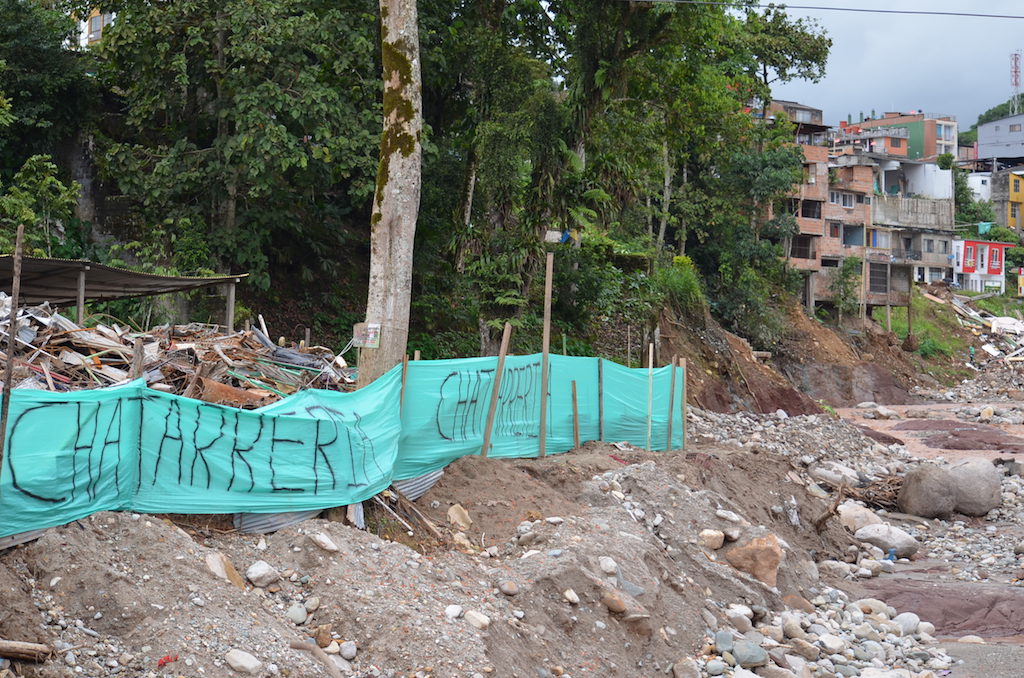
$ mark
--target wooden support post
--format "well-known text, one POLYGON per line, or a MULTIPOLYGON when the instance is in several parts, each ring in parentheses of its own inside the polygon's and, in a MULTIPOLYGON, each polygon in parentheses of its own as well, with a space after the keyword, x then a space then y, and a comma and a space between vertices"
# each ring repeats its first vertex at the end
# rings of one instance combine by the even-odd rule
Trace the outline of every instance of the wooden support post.
POLYGON ((681 445, 680 449, 685 449, 686 444, 687 422, 687 377, 688 363, 686 358, 681 358, 682 375, 681 373, 682 383, 681 402, 682 430, 681 445))
POLYGON ((670 388, 668 412, 667 439, 666 451, 672 450, 672 441, 674 410, 674 398, 676 379, 677 356, 673 354, 670 365, 671 369, 670 388))
POLYGON ((907 336, 910 337, 913 335, 912 317, 912 307, 913 289, 914 285, 913 280, 913 265, 908 268, 908 293, 907 316, 907 336))
POLYGON ((85 300, 86 278, 86 272, 91 267, 87 266, 83 266, 79 271, 77 285, 77 321, 79 325, 84 327, 85 317, 85 300))
POLYGON ((553 266, 553 253, 548 251, 546 259, 544 302, 543 319, 540 412, 539 445, 539 456, 543 458, 546 454, 547 412, 547 407, 549 380, 549 360, 551 313, 553 266))
POLYGON ((226 334, 234 334, 234 327, 235 305, 236 281, 227 283, 225 317, 226 334))
POLYGON ((574 449, 578 449, 580 445, 579 418, 577 394, 577 385, 575 380, 572 380, 571 385, 572 399, 573 423, 574 449))
POLYGON ((52 652, 51 648, 47 645, 35 643, 0 639, 0 657, 24 661, 29 661, 40 662, 46 659, 52 652))
POLYGON ((598 358, 598 407, 599 429, 599 440, 604 442, 605 438, 604 405, 603 376, 603 359, 598 358))
POLYGON ((133 358, 130 375, 130 379, 137 379, 142 377, 144 366, 144 343, 142 337, 136 337, 134 341, 133 352, 133 358))
POLYGON ((654 344, 650 342, 648 356, 648 378, 649 382, 648 395, 647 422, 646 451, 651 451, 652 422, 653 412, 653 372, 654 344))
POLYGON ((24 234, 24 224, 19 224, 17 230, 13 266, 12 288, 11 292, 7 352, 2 395, 2 404, 0 404, 0 469, 2 469, 6 441, 7 425, 12 387, 16 343, 17 325, 17 315, 19 302, 24 234))
POLYGON ((486 423, 481 456, 488 457, 491 435, 499 397, 500 393, 500 386, 512 328, 510 323, 506 322, 504 328, 498 359, 497 370, 495 374, 490 403, 486 423))
POLYGON ((308 350, 311 345, 311 327, 306 327, 304 333, 305 348, 308 350))
POLYGON ((419 361, 421 358, 421 351, 419 350, 415 350, 412 359, 415 361, 419 361))
POLYGON ((886 312, 886 331, 891 333, 891 313, 892 279, 892 267, 891 262, 887 264, 887 275, 886 312))
POLYGON ((627 325, 627 343, 626 366, 631 368, 631 326, 627 325))
POLYGON ((400 397, 400 416, 404 408, 404 393, 405 395, 407 377, 409 360, 408 354, 403 355, 400 397))

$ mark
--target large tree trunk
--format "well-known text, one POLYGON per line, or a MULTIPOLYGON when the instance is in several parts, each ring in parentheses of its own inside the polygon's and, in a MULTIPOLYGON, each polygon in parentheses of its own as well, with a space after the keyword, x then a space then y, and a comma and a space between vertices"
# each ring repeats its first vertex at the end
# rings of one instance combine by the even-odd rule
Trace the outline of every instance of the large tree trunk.
POLYGON ((383 79, 383 127, 376 189, 371 219, 370 266, 366 322, 380 324, 380 344, 378 349, 363 349, 359 364, 358 383, 360 387, 368 384, 402 361, 407 345, 411 290, 414 239, 421 185, 421 156, 422 100, 416 0, 380 0, 383 79))
POLYGON ((660 251, 664 244, 670 210, 672 191, 673 170, 667 140, 663 140, 663 183, 662 206, 657 243, 658 250, 660 251))

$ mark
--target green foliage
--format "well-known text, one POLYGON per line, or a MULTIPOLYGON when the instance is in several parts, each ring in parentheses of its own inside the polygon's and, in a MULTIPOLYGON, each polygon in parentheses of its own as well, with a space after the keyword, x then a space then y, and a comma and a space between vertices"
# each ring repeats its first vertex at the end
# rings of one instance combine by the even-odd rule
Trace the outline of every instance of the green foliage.
MULTIPOLYGON (((953 168, 954 187, 955 221, 961 224, 976 224, 980 222, 994 222, 996 219, 994 210, 990 201, 976 200, 968 184, 966 171, 953 168)), ((974 229, 976 234, 976 225, 974 229)))
POLYGON ((846 257, 842 262, 839 268, 834 272, 830 285, 834 305, 840 314, 851 315, 859 309, 859 291, 861 286, 862 260, 857 257, 846 257))
POLYGON ((77 25, 68 14, 46 7, 44 3, 21 0, 0 0, 0 90, 0 183, 10 180, 32 156, 56 154, 60 143, 69 139, 88 122, 95 96, 92 80, 86 76, 88 56, 68 49, 67 45, 77 39, 77 25))
MULTIPOLYGON (((955 314, 946 306, 941 306, 926 300, 915 287, 912 296, 913 327, 915 336, 919 339, 918 353, 922 358, 929 359, 965 354, 969 343, 961 337, 962 330, 955 314)), ((906 307, 895 307, 891 310, 892 330, 901 341, 905 339, 908 331, 906 307)), ((885 309, 876 309, 872 317, 876 322, 885 323, 885 309)))
POLYGON ((920 342, 917 352, 925 359, 931 358, 937 355, 950 355, 951 351, 949 347, 941 343, 932 336, 925 336, 920 342))
POLYGON ((936 159, 936 163, 939 168, 944 170, 953 169, 955 160, 955 156, 951 153, 942 153, 936 159))
POLYGON ((57 178, 58 169, 49 157, 36 155, 29 158, 14 176, 9 185, 5 186, 0 181, 0 250, 11 252, 14 245, 14 233, 18 224, 26 225, 25 253, 40 256, 52 256, 55 250, 64 240, 64 223, 71 215, 76 202, 79 189, 77 184, 66 185, 57 178))
POLYGON ((694 320, 701 320, 707 309, 707 302, 704 295, 699 275, 691 259, 685 256, 679 256, 674 258, 671 265, 661 267, 656 270, 654 278, 656 287, 663 293, 667 302, 680 314, 694 320))
POLYGON ((209 242, 204 262, 201 248, 189 247, 188 266, 250 269, 258 286, 269 286, 269 265, 290 265, 304 280, 331 273, 336 248, 343 247, 341 217, 355 206, 365 208, 372 193, 380 125, 379 108, 374 102, 381 87, 375 66, 374 2, 355 0, 345 2, 258 0, 203 1, 157 5, 141 0, 113 0, 102 7, 117 12, 117 21, 104 31, 102 81, 122 97, 124 117, 103 123, 98 160, 104 173, 139 204, 145 222, 167 224, 166 236, 209 242))

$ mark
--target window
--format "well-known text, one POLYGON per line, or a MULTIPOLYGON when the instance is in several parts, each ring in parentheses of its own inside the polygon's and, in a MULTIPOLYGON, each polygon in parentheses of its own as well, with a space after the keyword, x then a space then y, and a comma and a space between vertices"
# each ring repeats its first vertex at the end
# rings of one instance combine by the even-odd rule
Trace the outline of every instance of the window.
POLYGON ((965 246, 964 261, 963 265, 967 268, 973 268, 975 265, 975 246, 965 246))
POLYGON ((812 122, 812 112, 808 110, 798 110, 793 111, 794 115, 793 120, 796 122, 812 122))
POLYGON ((1009 132, 1013 133, 1015 132, 1019 133, 1021 130, 1021 124, 1013 124, 1009 125, 1009 132))
POLYGON ((939 243, 940 249, 939 247, 939 252, 943 254, 949 254, 949 241, 944 240, 940 240, 939 243))
POLYGON ((786 208, 787 212, 795 216, 799 214, 800 208, 800 199, 789 198, 786 202, 786 208))
POLYGON ((943 279, 943 270, 940 268, 928 268, 928 282, 936 282, 943 279))
POLYGON ((891 147, 894 148, 901 148, 902 146, 902 139, 898 138, 892 138, 890 142, 891 147))
POLYGON ((800 259, 816 259, 816 254, 813 237, 804 235, 798 235, 793 238, 791 248, 790 257, 800 259))
POLYGON ((841 201, 842 207, 847 208, 854 208, 854 195, 846 193, 841 193, 841 201))
POLYGON ((833 238, 841 238, 841 223, 832 221, 834 222, 829 222, 829 236, 833 238))
POLYGON ((822 201, 804 200, 801 205, 800 214, 801 217, 813 219, 820 219, 822 216, 822 201))
POLYGON ((1010 215, 1012 219, 1017 219, 1019 214, 1019 203, 1015 202, 1010 202, 1010 215))
POLYGON ((1019 178, 1014 178, 1013 183, 1013 188, 1014 192, 1020 192, 1021 184, 1021 182, 1019 178))
POLYGON ((980 246, 978 250, 978 254, 979 268, 984 269, 986 265, 986 248, 980 246))
POLYGON ((101 15, 96 15, 89 18, 89 30, 88 41, 93 42, 99 40, 102 32, 103 20, 101 15))
POLYGON ((839 260, 837 259, 822 258, 821 263, 822 268, 830 267, 839 267, 839 260))
POLYGON ((816 165, 812 164, 804 164, 804 183, 811 185, 816 184, 816 165))
POLYGON ((981 185, 983 186, 988 185, 988 180, 986 179, 981 179, 981 185))
POLYGON ((872 199, 868 196, 862 195, 857 195, 856 200, 857 204, 870 204, 872 199))
POLYGON ((933 253, 935 250, 935 241, 932 239, 924 239, 925 248, 925 252, 929 253, 933 253))
POLYGON ((888 269, 887 264, 871 263, 869 269, 869 290, 871 293, 884 294, 888 292, 888 269))
POLYGON ((997 247, 993 247, 991 252, 990 263, 989 265, 990 269, 999 269, 1001 265, 1001 248, 997 247))
POLYGON ((829 191, 829 202, 832 204, 840 204, 840 196, 841 194, 837 191, 829 191))

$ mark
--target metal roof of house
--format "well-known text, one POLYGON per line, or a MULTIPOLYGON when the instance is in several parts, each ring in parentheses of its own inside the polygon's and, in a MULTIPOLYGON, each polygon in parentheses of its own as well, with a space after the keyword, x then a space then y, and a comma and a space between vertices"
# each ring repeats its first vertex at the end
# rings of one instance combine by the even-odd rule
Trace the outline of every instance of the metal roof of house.
MULTIPOLYGON (((21 304, 34 304, 48 302, 59 305, 75 303, 78 297, 79 276, 84 270, 84 296, 86 300, 103 301, 134 297, 149 296, 190 290, 220 284, 238 282, 249 274, 207 277, 167 276, 138 272, 83 260, 23 257, 20 293, 21 304)), ((10 291, 13 277, 13 255, 0 256, 0 290, 10 291)))

